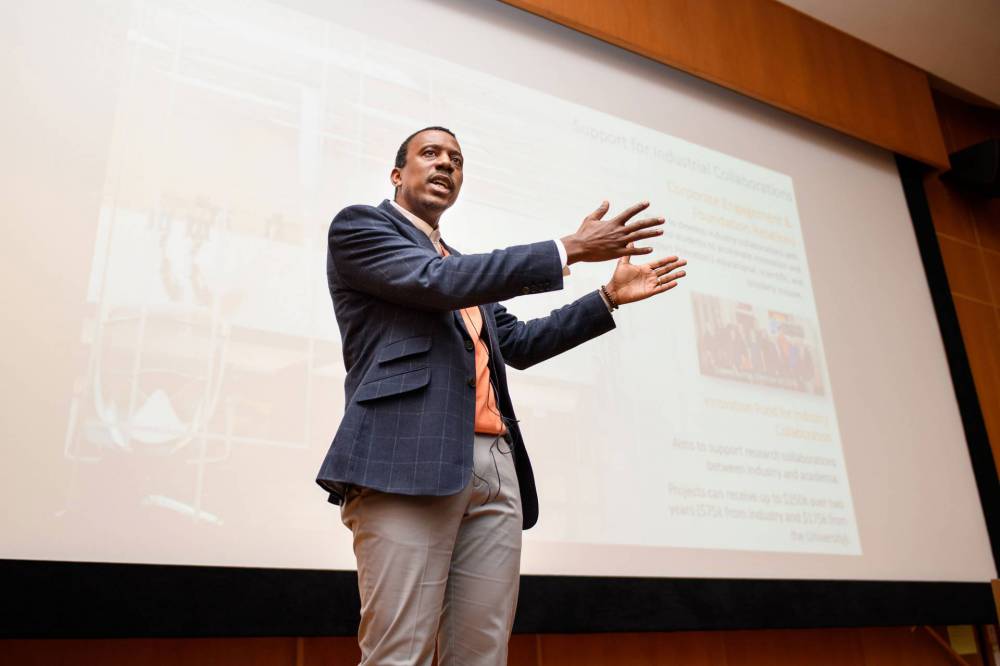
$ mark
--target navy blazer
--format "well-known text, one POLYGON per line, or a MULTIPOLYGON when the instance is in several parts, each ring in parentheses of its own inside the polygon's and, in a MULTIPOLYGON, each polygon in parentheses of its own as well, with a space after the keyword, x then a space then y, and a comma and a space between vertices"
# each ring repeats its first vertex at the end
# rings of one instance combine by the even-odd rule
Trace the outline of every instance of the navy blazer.
POLYGON ((330 493, 330 502, 339 503, 342 484, 352 484, 391 493, 438 496, 459 493, 469 482, 472 472, 475 408, 474 346, 458 310, 479 305, 485 322, 483 335, 491 355, 491 375, 497 391, 497 404, 510 432, 522 504, 524 530, 537 521, 538 503, 531 467, 509 395, 504 363, 522 370, 615 328, 614 320, 597 290, 538 319, 522 322, 496 302, 521 295, 561 289, 563 285, 558 249, 553 241, 514 246, 488 253, 463 255, 448 246, 451 257, 440 256, 429 239, 386 200, 377 207, 356 205, 338 212, 329 229, 327 269, 328 283, 341 336, 345 368, 345 413, 317 477, 317 483, 330 493))

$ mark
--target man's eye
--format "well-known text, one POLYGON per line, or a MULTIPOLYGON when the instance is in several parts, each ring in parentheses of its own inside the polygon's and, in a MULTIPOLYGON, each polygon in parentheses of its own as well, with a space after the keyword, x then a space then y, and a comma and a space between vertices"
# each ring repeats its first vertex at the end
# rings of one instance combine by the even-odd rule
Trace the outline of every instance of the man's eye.
POLYGON ((424 156, 432 156, 435 154, 433 150, 427 149, 429 150, 425 150, 423 153, 424 156))
POLYGON ((462 159, 457 157, 453 157, 451 161, 452 161, 452 163, 459 167, 462 166, 462 159))

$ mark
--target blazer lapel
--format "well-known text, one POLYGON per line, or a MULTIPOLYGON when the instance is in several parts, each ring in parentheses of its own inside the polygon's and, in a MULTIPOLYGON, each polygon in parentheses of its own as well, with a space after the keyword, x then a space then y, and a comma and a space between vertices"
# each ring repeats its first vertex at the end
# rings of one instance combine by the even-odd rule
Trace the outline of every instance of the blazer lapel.
MULTIPOLYGON (((468 330, 460 310, 452 310, 453 322, 462 334, 467 338, 469 337, 468 330)), ((440 242, 448 251, 449 255, 454 255, 459 256, 462 254, 443 241, 440 242)))
POLYGON ((453 323, 466 338, 469 338, 470 336, 462 314, 460 310, 456 310, 452 312, 453 318, 453 323))
POLYGON ((437 251, 433 244, 424 232, 418 229, 397 210, 388 200, 385 200, 377 207, 390 216, 403 236, 412 240, 423 247, 437 253, 437 251))
MULTIPOLYGON (((379 208, 390 215, 404 234, 426 248, 436 252, 438 251, 424 232, 418 229, 397 210, 388 200, 384 200, 379 208)), ((487 316, 487 308, 479 305, 484 324, 484 329, 491 351, 491 355, 495 353, 492 342, 495 338, 492 317, 487 316)), ((460 310, 452 311, 454 324, 465 337, 469 337, 468 328, 460 310)), ((451 255, 461 256, 461 253, 446 243, 441 241, 451 255)))
POLYGON ((493 312, 492 304, 480 305, 480 310, 482 314, 484 323, 484 331, 491 358, 496 359, 501 358, 499 350, 495 321, 492 314, 493 312))

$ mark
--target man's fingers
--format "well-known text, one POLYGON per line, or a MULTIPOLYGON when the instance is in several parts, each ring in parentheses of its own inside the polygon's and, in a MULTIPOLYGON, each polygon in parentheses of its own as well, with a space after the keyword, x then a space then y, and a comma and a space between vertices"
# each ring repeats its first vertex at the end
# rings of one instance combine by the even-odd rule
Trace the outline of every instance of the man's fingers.
POLYGON ((623 227, 626 232, 629 233, 642 229, 663 225, 665 221, 664 218, 658 217, 654 218, 646 218, 629 223, 623 227))
POLYGON ((664 218, 648 218, 636 221, 624 226, 624 230, 628 233, 625 238, 628 243, 633 243, 636 241, 657 237, 663 234, 662 229, 652 229, 652 227, 658 227, 664 223, 664 218))
POLYGON ((660 277, 658 275, 657 281, 659 285, 668 284, 666 283, 675 282, 686 276, 686 271, 679 271, 660 277))
POLYGON ((638 248, 634 247, 634 244, 630 244, 630 245, 626 247, 620 256, 629 256, 636 255, 647 254, 653 251, 653 248, 649 247, 644 247, 638 248))
POLYGON ((609 202, 605 200, 588 216, 589 219, 600 220, 607 212, 609 208, 609 202))
POLYGON ((636 204, 635 204, 613 218, 611 221, 615 223, 624 225, 631 218, 649 206, 649 201, 642 201, 636 204))
MULTIPOLYGON (((631 255, 625 255, 619 258, 619 264, 629 264, 631 261, 631 255)), ((631 242, 626 245, 626 249, 634 249, 634 244, 635 243, 631 242)))
POLYGON ((676 287, 678 283, 675 281, 671 281, 671 282, 659 285, 653 290, 652 294, 657 294, 662 293, 676 287))
POLYGON ((636 231, 628 234, 626 237, 627 242, 631 243, 640 240, 657 237, 663 234, 662 230, 653 229, 651 230, 646 230, 636 231))
POLYGON ((676 257, 674 257, 667 261, 662 260, 655 262, 651 262, 649 265, 657 276, 662 276, 687 264, 687 260, 680 260, 676 257))
MULTIPOLYGON (((679 256, 671 256, 667 257, 662 257, 649 263, 648 266, 652 269, 657 269, 680 260, 679 256)), ((687 260, 684 260, 685 265, 687 260)))

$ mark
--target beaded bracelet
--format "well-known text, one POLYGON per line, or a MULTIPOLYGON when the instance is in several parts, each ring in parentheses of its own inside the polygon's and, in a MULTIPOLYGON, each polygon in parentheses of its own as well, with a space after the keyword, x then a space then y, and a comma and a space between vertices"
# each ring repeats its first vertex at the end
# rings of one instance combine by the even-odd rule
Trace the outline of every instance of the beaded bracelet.
POLYGON ((612 310, 618 309, 618 305, 616 301, 608 291, 604 285, 600 285, 600 289, 602 293, 610 304, 612 310))

